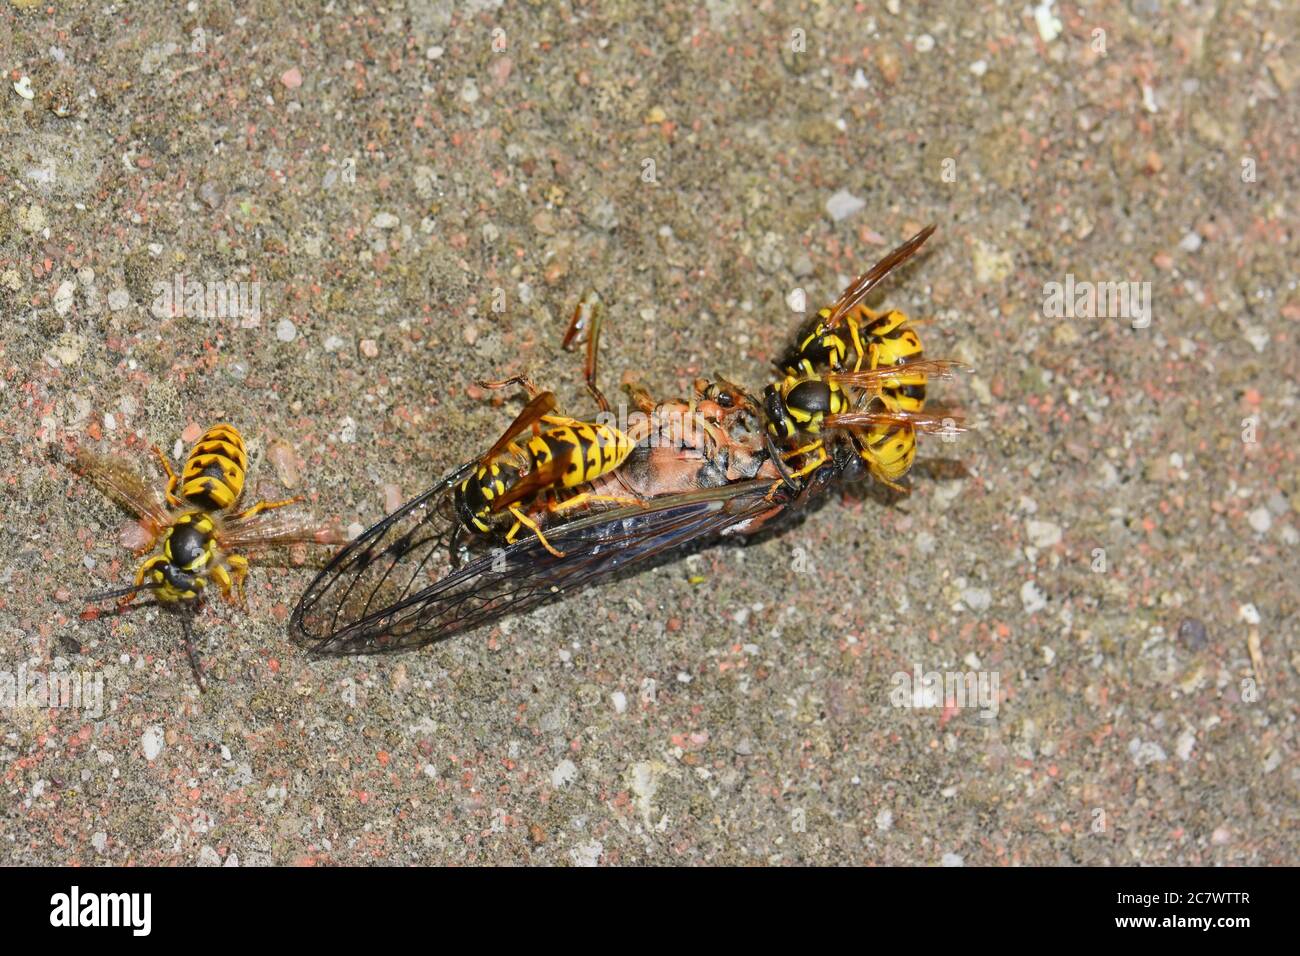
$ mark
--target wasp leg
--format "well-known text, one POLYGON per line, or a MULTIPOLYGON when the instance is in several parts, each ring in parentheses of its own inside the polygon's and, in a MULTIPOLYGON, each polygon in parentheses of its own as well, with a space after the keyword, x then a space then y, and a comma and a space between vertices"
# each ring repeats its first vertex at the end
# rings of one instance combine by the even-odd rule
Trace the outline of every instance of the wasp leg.
POLYGON ((850 335, 857 357, 855 361, 853 370, 855 373, 860 371, 863 363, 867 356, 867 351, 864 347, 862 340, 861 331, 863 324, 874 324, 883 313, 878 312, 860 304, 857 309, 858 314, 847 318, 850 335), (865 322, 861 320, 865 317, 865 322))
POLYGON ((774 482, 765 496, 771 501, 777 489, 784 486, 792 488, 797 487, 794 480, 802 478, 810 474, 827 462, 828 458, 823 444, 819 441, 814 443, 784 454, 782 457, 789 459, 816 449, 816 454, 809 455, 809 460, 797 470, 789 471, 778 465, 783 477, 774 482))
POLYGON ((515 523, 505 537, 508 544, 513 542, 521 526, 528 528, 551 554, 557 557, 565 557, 564 552, 559 551, 551 545, 535 521, 530 518, 520 509, 513 505, 508 509, 515 519, 515 523))
POLYGON ((205 682, 197 650, 194 643, 191 616, 187 611, 182 618, 182 624, 185 648, 199 689, 201 693, 205 691, 205 682))
MULTIPOLYGON (((496 390, 505 388, 515 385, 521 386, 525 389, 531 400, 541 394, 541 390, 526 376, 522 374, 499 381, 478 380, 476 384, 483 388, 496 390)), ((532 422, 532 430, 534 435, 540 435, 540 428, 537 421, 547 421, 547 416, 542 415, 532 422)))
POLYGON ((247 608, 247 599, 245 587, 245 581, 249 568, 248 560, 244 557, 239 555, 228 555, 225 560, 230 569, 230 574, 223 591, 228 598, 237 593, 240 602, 247 608))
POLYGON ((576 507, 581 504, 593 502, 606 502, 629 506, 642 506, 647 503, 641 498, 583 492, 564 500, 552 503, 549 507, 550 512, 558 512, 576 507))
POLYGON ((305 500, 303 496, 299 495, 290 498, 269 502, 265 501, 259 502, 247 509, 231 516, 229 520, 241 520, 252 517, 262 512, 291 505, 305 500))
MULTIPOLYGON (((808 460, 797 470, 790 471, 781 464, 777 464, 778 469, 781 473, 782 477, 773 483, 766 496, 769 500, 773 498, 777 489, 785 486, 791 488, 797 488, 796 480, 805 477, 818 469, 828 460, 824 445, 821 440, 783 454, 780 458, 788 460, 814 451, 817 453, 808 455, 808 460)), ((772 459, 776 462, 780 459, 772 459)))
POLYGON ((874 477, 880 482, 898 493, 910 496, 911 492, 910 488, 882 475, 876 468, 872 467, 871 470, 874 477))
POLYGON ((217 563, 213 565, 210 575, 212 579, 218 586, 224 598, 228 600, 232 598, 233 585, 232 578, 224 565, 217 563))
POLYGON ((790 479, 801 478, 813 472, 827 461, 827 457, 824 444, 821 439, 787 453, 782 457, 789 459, 803 455, 808 455, 809 460, 797 470, 790 473, 790 479))
POLYGON ((154 445, 152 449, 160 462, 167 476, 167 483, 165 491, 165 496, 169 504, 174 507, 179 507, 184 504, 174 493, 176 487, 179 483, 180 479, 173 470, 167 458, 158 446, 154 445))
MULTIPOLYGON (((859 323, 854 319, 850 319, 849 324, 850 334, 857 357, 854 364, 854 373, 860 371, 865 357, 865 352, 861 338, 859 323)), ((871 313, 867 310, 874 321, 875 315, 871 313)))
POLYGON ((819 439, 815 441, 803 446, 783 453, 782 457, 788 460, 810 453, 820 448, 824 448, 823 440, 819 439))
MULTIPOLYGON (((804 477, 810 474, 826 462, 826 458, 823 454, 812 459, 799 469, 791 473, 791 478, 795 479, 804 477)), ((779 484, 784 484, 784 480, 778 483, 779 484)))

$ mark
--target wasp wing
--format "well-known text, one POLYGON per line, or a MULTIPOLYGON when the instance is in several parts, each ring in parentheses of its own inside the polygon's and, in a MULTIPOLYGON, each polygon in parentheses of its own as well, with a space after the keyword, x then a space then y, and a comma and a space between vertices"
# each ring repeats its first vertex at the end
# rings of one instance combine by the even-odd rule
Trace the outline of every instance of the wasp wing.
POLYGON ((521 411, 513 422, 483 457, 481 461, 490 462, 501 456, 516 439, 531 427, 541 421, 542 417, 554 411, 556 404, 555 395, 547 390, 534 396, 521 411))
POLYGON ((519 502, 533 498, 536 494, 559 484, 570 464, 573 450, 570 448, 543 464, 537 464, 507 492, 493 499, 490 510, 494 513, 500 513, 519 502))
POLYGON ((241 550, 284 547, 300 543, 329 545, 344 543, 346 539, 338 528, 318 521, 309 513, 296 509, 277 509, 262 512, 244 519, 223 521, 217 536, 219 542, 226 550, 241 550))
MULTIPOLYGON (((321 590, 313 583, 293 619, 316 653, 336 655, 372 653, 419 647, 529 609, 589 585, 593 585, 692 543, 706 543, 726 533, 749 533, 784 510, 791 499, 782 486, 776 491, 771 480, 757 479, 692 493, 664 496, 646 505, 600 513, 546 529, 548 538, 564 555, 554 556, 534 536, 479 556, 419 590, 409 587, 414 576, 399 575, 408 585, 388 590, 398 598, 382 606, 367 594, 349 601, 346 614, 315 615, 329 626, 304 627, 303 603, 318 602, 321 590)), ((384 527, 386 520, 362 536, 369 542, 356 553, 372 566, 382 566, 385 577, 398 562, 387 558, 384 543, 410 536, 408 531, 395 537, 384 527)), ((339 577, 328 568, 321 576, 329 590, 339 589, 339 577)), ((424 562, 427 547, 417 550, 412 556, 424 562)), ((417 507, 430 508, 428 500, 417 507)))
POLYGON ((83 446, 78 446, 71 464, 73 470, 85 477, 109 498, 148 524, 150 533, 156 534, 172 522, 161 492, 139 475, 130 463, 120 458, 101 454, 83 446))
POLYGON ((943 359, 917 359, 919 360, 854 372, 833 372, 825 374, 827 379, 841 385, 864 389, 877 389, 920 376, 939 381, 952 379, 957 371, 969 370, 969 367, 958 361, 943 359))
POLYGON ((930 224, 890 252, 866 272, 857 277, 830 308, 831 314, 827 321, 828 328, 836 328, 846 315, 863 302, 875 287, 896 268, 914 255, 935 231, 936 225, 930 224))
POLYGON ((828 429, 845 428, 868 428, 878 426, 910 427, 925 434, 955 435, 966 431, 963 420, 957 413, 934 409, 927 412, 918 412, 880 408, 870 408, 850 411, 824 417, 823 426, 828 429))

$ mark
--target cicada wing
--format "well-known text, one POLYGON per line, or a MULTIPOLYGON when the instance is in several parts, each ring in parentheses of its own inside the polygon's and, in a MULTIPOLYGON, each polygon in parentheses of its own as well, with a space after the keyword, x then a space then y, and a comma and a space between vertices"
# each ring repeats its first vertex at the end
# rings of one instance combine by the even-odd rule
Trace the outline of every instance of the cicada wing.
POLYGON ((450 572, 459 559, 460 546, 476 543, 463 528, 456 513, 454 497, 455 488, 478 464, 472 461, 441 479, 437 484, 370 527, 341 549, 303 592, 291 616, 291 629, 307 642, 327 641, 350 625, 427 588, 450 572))
POLYGON ((699 492, 663 497, 646 506, 619 509, 547 528, 547 537, 564 556, 553 555, 533 536, 478 557, 422 590, 409 592, 398 601, 334 628, 312 648, 320 654, 342 655, 383 652, 423 646, 470 629, 483 626, 651 563, 654 559, 690 545, 707 543, 730 531, 739 533, 785 510, 790 496, 774 492, 771 480, 752 480, 699 492))

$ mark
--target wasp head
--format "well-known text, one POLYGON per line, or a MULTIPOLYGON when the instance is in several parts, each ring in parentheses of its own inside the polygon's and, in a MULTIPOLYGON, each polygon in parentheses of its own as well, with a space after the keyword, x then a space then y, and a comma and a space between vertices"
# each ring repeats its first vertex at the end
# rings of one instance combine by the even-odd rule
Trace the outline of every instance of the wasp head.
POLYGON ((784 399, 777 385, 769 384, 764 390, 763 408, 767 419, 766 428, 769 434, 774 438, 784 440, 792 438, 796 432, 795 426, 789 415, 784 399))
POLYGON ((137 582, 157 591, 157 600, 164 602, 193 601, 200 597, 208 583, 208 578, 216 557, 215 529, 211 517, 199 510, 181 515, 164 533, 159 551, 147 559, 137 572, 137 582))
POLYGON ((458 486, 455 497, 456 511, 463 525, 484 534, 490 530, 493 513, 493 503, 511 490, 518 482, 522 475, 520 469, 494 461, 481 466, 458 486))

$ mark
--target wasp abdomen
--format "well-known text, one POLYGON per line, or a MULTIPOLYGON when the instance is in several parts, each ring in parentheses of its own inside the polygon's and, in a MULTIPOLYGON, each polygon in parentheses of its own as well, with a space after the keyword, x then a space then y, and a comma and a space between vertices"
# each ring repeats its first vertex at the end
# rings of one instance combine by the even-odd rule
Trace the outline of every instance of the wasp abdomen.
POLYGON ((617 468, 631 452, 633 444, 623 433, 605 425, 592 423, 580 423, 573 426, 562 426, 551 429, 530 441, 528 448, 537 464, 543 465, 555 458, 569 456, 569 461, 561 480, 561 486, 571 488, 591 481, 617 468))
POLYGON ((242 493, 247 467, 247 455, 243 439, 237 429, 227 424, 219 424, 207 430, 190 452, 183 468, 180 485, 180 495, 193 505, 210 510, 222 510, 231 507, 242 493))

